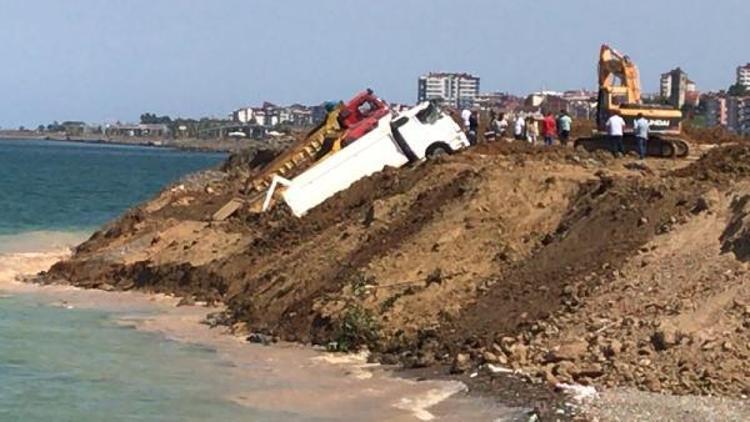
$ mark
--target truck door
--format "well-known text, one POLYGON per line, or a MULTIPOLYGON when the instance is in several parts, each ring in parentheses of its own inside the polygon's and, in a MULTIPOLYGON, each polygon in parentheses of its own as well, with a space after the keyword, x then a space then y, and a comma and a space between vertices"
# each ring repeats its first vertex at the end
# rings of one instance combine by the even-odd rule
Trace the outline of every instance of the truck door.
POLYGON ((416 157, 420 158, 424 157, 427 148, 435 141, 444 141, 440 139, 433 139, 437 136, 434 132, 433 127, 437 121, 441 119, 442 115, 434 104, 430 103, 414 114, 409 113, 403 117, 405 121, 401 122, 401 117, 394 123, 401 123, 397 130, 401 138, 410 148, 416 157))

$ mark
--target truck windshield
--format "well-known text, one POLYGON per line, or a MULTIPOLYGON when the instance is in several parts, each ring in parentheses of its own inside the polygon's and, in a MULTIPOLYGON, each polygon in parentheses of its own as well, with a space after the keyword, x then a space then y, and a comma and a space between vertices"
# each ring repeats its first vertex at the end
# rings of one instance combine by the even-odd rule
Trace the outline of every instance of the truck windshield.
POLYGON ((417 119, 424 124, 434 124, 440 117, 440 113, 434 103, 430 103, 427 107, 416 114, 417 119))
POLYGON ((375 108, 374 105, 369 102, 365 102, 358 107, 358 112, 363 116, 367 116, 373 112, 375 108))

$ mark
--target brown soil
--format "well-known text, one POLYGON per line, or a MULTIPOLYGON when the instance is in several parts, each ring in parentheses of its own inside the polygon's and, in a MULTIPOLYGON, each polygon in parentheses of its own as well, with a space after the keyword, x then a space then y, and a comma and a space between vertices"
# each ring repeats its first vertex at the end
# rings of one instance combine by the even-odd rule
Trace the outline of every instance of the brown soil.
POLYGON ((463 153, 399 170, 390 169, 362 180, 297 220, 282 205, 261 216, 244 210, 225 222, 207 222, 210 215, 241 190, 250 168, 270 157, 233 159, 223 177, 167 190, 94 235, 70 260, 57 264, 40 278, 45 282, 69 282, 83 287, 170 292, 192 299, 225 302, 230 310, 215 320, 239 330, 345 349, 366 343, 380 360, 415 367, 453 364, 453 372, 465 372, 485 362, 525 370, 532 382, 572 381, 605 385, 626 385, 648 390, 737 396, 750 393, 750 293, 746 261, 750 258, 750 173, 747 165, 750 146, 717 147, 695 163, 686 161, 614 159, 607 154, 499 143, 480 145, 463 153))
POLYGON ((709 144, 714 145, 719 144, 738 143, 747 142, 748 138, 733 133, 721 126, 711 127, 697 127, 685 122, 683 125, 683 136, 688 140, 694 143, 703 144, 709 144))

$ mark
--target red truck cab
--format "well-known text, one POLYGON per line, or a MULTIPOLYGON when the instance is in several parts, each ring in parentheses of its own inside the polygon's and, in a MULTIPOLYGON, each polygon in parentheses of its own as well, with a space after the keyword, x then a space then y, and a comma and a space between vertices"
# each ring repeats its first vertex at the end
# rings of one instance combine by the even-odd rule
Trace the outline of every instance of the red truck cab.
POLYGON ((339 117, 339 123, 347 132, 343 143, 348 144, 358 139, 369 132, 377 126, 379 120, 390 112, 389 106, 381 99, 374 95, 373 91, 369 89, 360 93, 346 103, 339 117))

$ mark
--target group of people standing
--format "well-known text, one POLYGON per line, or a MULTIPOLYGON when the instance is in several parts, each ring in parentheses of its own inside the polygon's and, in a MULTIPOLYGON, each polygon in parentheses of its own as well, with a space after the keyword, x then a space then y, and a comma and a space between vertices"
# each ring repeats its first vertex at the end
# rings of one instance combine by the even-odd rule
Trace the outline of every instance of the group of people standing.
POLYGON ((513 130, 513 136, 516 140, 528 142, 532 144, 537 144, 540 134, 546 146, 553 145, 556 138, 559 139, 562 145, 567 145, 572 129, 573 120, 565 110, 561 110, 560 114, 556 118, 549 110, 540 121, 532 115, 526 117, 519 115, 515 118, 513 130))
MULTIPOLYGON (((490 112, 485 139, 490 141, 507 136, 508 129, 512 129, 512 135, 515 140, 536 144, 541 138, 545 146, 554 145, 556 138, 564 147, 568 144, 572 131, 573 119, 564 109, 556 117, 548 110, 541 119, 533 115, 527 115, 519 114, 508 118, 507 115, 490 112)), ((626 155, 623 140, 626 123, 618 110, 606 122, 607 134, 611 144, 612 152, 616 155, 626 155)), ((640 112, 633 124, 634 133, 637 141, 638 152, 641 159, 645 158, 650 129, 650 123, 640 112)), ((464 124, 471 145, 476 145, 479 127, 479 112, 466 109, 461 112, 461 118, 464 124)))

